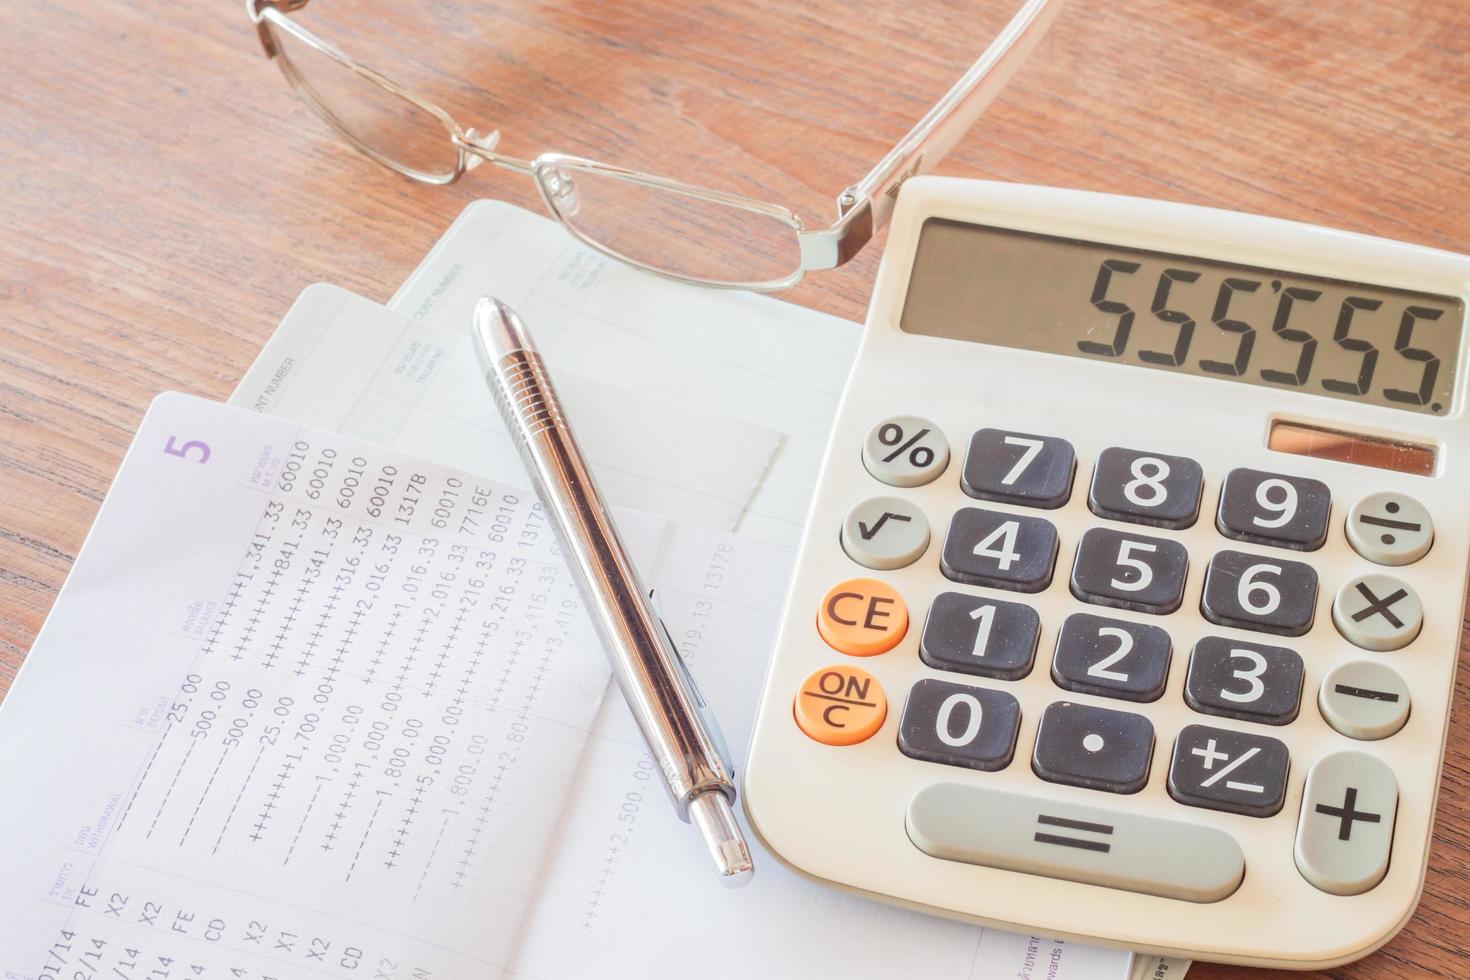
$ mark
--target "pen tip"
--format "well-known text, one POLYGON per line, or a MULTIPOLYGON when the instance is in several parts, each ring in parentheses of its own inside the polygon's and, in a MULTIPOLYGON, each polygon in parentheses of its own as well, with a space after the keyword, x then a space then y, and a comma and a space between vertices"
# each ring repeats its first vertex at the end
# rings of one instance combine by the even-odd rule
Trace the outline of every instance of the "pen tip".
POLYGON ((493 296, 483 296, 476 302, 473 318, 473 329, 477 342, 477 349, 483 359, 497 360, 506 354, 518 350, 534 350, 534 346, 524 325, 514 310, 493 296))
POLYGON ((705 842, 723 884, 729 887, 740 887, 748 883, 753 875, 753 862, 748 845, 735 818, 731 803, 723 793, 717 790, 709 790, 691 800, 689 807, 690 820, 696 826, 705 842))

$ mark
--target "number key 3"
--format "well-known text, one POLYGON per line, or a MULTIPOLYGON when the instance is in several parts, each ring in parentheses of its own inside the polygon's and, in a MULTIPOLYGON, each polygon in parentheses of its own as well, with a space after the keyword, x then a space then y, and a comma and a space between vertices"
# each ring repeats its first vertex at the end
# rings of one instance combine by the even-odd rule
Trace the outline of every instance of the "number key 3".
POLYGON ((1291 649, 1217 637, 1204 637, 1197 642, 1191 654, 1184 692, 1186 702, 1197 711, 1207 714, 1273 725, 1285 725, 1297 717, 1302 692, 1304 671, 1302 658, 1291 649))

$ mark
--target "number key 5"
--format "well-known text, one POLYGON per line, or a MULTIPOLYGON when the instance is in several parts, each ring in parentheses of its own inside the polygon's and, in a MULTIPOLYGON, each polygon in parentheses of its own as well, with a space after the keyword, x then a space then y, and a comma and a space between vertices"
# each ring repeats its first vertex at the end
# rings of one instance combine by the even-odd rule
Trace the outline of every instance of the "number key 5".
POLYGON ((1085 532, 1079 544, 1070 582, 1071 592, 1082 601, 1154 614, 1165 614, 1175 611, 1181 605, 1188 563, 1187 550, 1178 541, 1124 532, 1109 528, 1093 528, 1085 532))

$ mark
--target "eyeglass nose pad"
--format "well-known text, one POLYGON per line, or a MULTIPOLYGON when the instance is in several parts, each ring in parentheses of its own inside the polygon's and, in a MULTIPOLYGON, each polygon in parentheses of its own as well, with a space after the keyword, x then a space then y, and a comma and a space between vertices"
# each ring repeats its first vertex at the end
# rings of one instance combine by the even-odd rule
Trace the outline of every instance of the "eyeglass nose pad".
POLYGON ((580 202, 575 181, 569 173, 556 167, 546 167, 540 171, 541 182, 557 211, 568 219, 574 217, 579 213, 580 202))
MULTIPOLYGON (((493 152, 497 146, 501 135, 497 129, 483 135, 472 128, 464 132, 463 142, 486 152, 493 152)), ((485 157, 474 153, 465 153, 465 170, 470 171, 487 161, 485 157)))

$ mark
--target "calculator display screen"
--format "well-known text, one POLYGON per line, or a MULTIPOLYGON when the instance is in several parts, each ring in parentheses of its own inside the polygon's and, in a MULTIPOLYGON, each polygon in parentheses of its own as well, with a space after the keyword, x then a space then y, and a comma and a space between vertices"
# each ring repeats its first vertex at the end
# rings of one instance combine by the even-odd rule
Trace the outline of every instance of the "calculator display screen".
POLYGON ((1128 364, 1306 392, 1430 414, 1444 414, 1451 409, 1466 304, 1461 299, 1231 264, 1193 257, 987 227, 932 217, 923 225, 899 326, 907 332, 1128 364))

